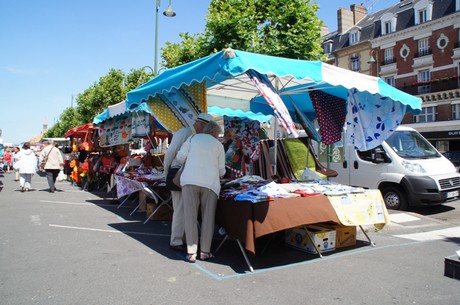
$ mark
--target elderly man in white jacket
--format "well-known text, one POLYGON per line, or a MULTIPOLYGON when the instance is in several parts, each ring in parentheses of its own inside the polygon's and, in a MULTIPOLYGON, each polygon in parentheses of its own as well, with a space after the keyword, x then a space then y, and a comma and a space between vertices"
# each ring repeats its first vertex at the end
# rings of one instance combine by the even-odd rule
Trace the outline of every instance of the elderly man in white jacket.
POLYGON ((220 178, 225 175, 225 155, 223 145, 217 139, 221 130, 220 126, 212 120, 205 128, 202 134, 197 134, 190 137, 182 146, 178 153, 176 158, 179 163, 184 164, 184 169, 180 181, 182 189, 184 204, 185 231, 187 246, 187 260, 190 262, 195 262, 197 257, 198 241, 198 212, 201 206, 201 215, 202 221, 201 225, 200 248, 200 259, 205 260, 213 257, 210 251, 214 232, 215 213, 218 199, 221 187, 220 182, 220 178))

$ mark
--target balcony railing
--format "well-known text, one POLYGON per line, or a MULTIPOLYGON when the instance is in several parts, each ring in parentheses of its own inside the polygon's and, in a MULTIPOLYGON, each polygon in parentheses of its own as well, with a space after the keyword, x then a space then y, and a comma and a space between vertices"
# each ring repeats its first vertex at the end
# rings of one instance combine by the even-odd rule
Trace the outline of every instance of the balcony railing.
POLYGON ((417 58, 429 55, 433 54, 432 53, 432 49, 424 49, 417 52, 414 54, 414 58, 417 58))
POLYGON ((458 77, 452 77, 454 78, 439 79, 407 85, 399 87, 397 88, 403 91, 410 94, 415 95, 445 91, 459 89, 460 87, 460 81, 458 77))
POLYGON ((381 65, 382 66, 395 63, 396 62, 396 58, 394 57, 390 58, 387 58, 385 59, 380 63, 381 65))

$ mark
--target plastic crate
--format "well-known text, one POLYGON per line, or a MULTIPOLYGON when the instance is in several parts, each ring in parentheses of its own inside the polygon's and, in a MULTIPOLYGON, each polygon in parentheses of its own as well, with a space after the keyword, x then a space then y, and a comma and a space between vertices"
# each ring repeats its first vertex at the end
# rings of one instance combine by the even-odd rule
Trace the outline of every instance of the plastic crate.
POLYGON ((460 281, 460 263, 459 259, 457 255, 453 255, 455 256, 445 257, 444 276, 446 276, 455 279, 459 279, 460 281))

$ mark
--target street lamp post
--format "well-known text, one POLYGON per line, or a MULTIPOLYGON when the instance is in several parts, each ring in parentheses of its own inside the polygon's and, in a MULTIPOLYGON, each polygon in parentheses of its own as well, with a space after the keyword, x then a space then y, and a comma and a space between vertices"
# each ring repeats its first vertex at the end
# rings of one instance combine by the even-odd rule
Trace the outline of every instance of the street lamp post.
MULTIPOLYGON (((160 6, 160 0, 156 0, 156 4, 155 25, 155 45, 154 72, 156 76, 158 73, 158 14, 160 6)), ((172 10, 171 0, 169 0, 169 4, 167 9, 166 10, 166 11, 162 13, 167 17, 173 17, 177 14, 172 10)))
POLYGON ((378 51, 374 50, 371 50, 370 57, 368 61, 366 62, 369 64, 376 64, 376 77, 379 77, 379 60, 378 51), (375 53, 375 58, 374 58, 373 54, 374 55, 375 53))

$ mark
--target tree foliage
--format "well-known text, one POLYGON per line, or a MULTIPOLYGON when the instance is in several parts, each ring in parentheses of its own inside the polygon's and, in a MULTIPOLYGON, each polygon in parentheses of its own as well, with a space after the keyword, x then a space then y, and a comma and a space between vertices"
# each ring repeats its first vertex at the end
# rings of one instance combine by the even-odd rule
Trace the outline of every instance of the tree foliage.
POLYGON ((229 47, 250 52, 297 59, 318 60, 325 60, 321 46, 321 30, 322 22, 316 15, 319 6, 309 0, 212 0, 208 10, 206 27, 203 33, 192 36, 187 33, 181 34, 182 42, 174 44, 169 42, 162 50, 163 66, 170 68, 203 57, 229 47))
POLYGON ((72 128, 92 122, 95 116, 103 112, 109 106, 123 101, 126 97, 126 93, 134 89, 151 79, 154 74, 148 73, 143 69, 133 69, 127 74, 120 70, 111 69, 108 74, 102 77, 82 93, 77 96, 75 108, 70 107, 65 109, 56 123, 45 133, 44 137, 63 137, 66 132, 72 128))

